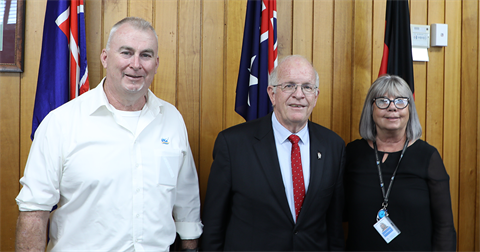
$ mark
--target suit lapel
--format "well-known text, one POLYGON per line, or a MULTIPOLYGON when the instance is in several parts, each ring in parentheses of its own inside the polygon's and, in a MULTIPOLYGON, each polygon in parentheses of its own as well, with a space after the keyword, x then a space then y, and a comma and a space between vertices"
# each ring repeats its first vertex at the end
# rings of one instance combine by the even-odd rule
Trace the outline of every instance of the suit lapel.
MULTIPOLYGON (((324 143, 325 142, 321 136, 314 128, 309 120, 310 151, 310 176, 309 187, 304 199, 302 210, 306 211, 309 206, 313 205, 313 200, 317 199, 317 195, 321 188, 325 164, 325 155, 328 155, 328 151, 324 143)), ((298 220, 301 220, 301 212, 298 220)))
POLYGON ((273 131, 271 120, 271 115, 267 116, 260 120, 260 124, 258 128, 258 132, 255 137, 259 141, 253 145, 258 160, 260 164, 260 168, 263 172, 266 178, 268 186, 270 186, 273 192, 274 197, 279 204, 282 210, 293 224, 293 220, 285 193, 285 189, 280 169, 273 131))

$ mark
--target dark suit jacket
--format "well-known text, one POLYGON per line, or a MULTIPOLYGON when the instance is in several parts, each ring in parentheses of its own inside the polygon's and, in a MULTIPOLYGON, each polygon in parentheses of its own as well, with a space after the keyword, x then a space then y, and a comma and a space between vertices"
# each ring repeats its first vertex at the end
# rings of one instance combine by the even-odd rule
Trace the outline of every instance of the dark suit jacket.
POLYGON ((345 145, 344 141, 332 131, 312 122, 308 122, 310 138, 310 184, 304 200, 303 207, 295 224, 288 205, 278 160, 270 114, 262 118, 232 127, 219 133, 215 143, 213 154, 214 160, 211 168, 203 211, 204 230, 201 243, 202 251, 314 251, 343 250, 344 244, 342 222, 342 216, 344 200, 342 179, 343 173, 345 145), (317 159, 320 152, 321 158, 317 159))

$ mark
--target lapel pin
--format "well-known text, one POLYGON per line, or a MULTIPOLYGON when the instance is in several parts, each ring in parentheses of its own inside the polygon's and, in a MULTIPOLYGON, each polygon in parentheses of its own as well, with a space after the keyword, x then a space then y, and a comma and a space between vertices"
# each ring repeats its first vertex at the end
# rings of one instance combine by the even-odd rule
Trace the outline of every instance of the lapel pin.
POLYGON ((317 154, 317 158, 320 160, 322 156, 322 155, 319 151, 317 154))

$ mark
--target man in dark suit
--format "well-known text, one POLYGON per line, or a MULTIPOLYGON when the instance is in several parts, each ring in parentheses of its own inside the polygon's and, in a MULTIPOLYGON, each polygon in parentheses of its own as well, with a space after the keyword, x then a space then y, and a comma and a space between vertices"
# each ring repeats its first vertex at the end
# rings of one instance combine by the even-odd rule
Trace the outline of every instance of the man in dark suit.
POLYGON ((317 100, 319 80, 318 75, 309 61, 298 55, 285 57, 271 73, 267 91, 274 107, 274 112, 262 118, 232 127, 219 133, 215 145, 213 153, 214 160, 211 169, 203 212, 204 233, 202 239, 202 250, 207 251, 318 251, 343 250, 344 243, 342 226, 343 196, 343 187, 342 183, 345 143, 336 133, 308 120, 317 100))

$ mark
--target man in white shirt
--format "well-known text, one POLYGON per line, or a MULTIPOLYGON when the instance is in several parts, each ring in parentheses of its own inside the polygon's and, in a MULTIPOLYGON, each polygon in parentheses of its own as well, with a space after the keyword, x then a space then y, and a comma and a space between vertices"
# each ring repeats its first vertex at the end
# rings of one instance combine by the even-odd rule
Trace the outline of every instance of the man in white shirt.
POLYGON ((168 251, 178 232, 182 242, 182 249, 195 250, 203 227, 200 218, 200 205, 198 181, 195 165, 188 141, 187 131, 183 119, 174 106, 156 97, 149 89, 159 64, 157 36, 151 24, 142 19, 129 17, 115 24, 110 33, 106 48, 101 52, 101 60, 107 75, 97 87, 51 112, 42 122, 36 132, 23 177, 20 181, 23 187, 16 199, 20 212, 17 224, 16 251, 45 251, 47 223, 50 217, 48 251, 168 251), (49 213, 56 204, 58 209, 49 213))

